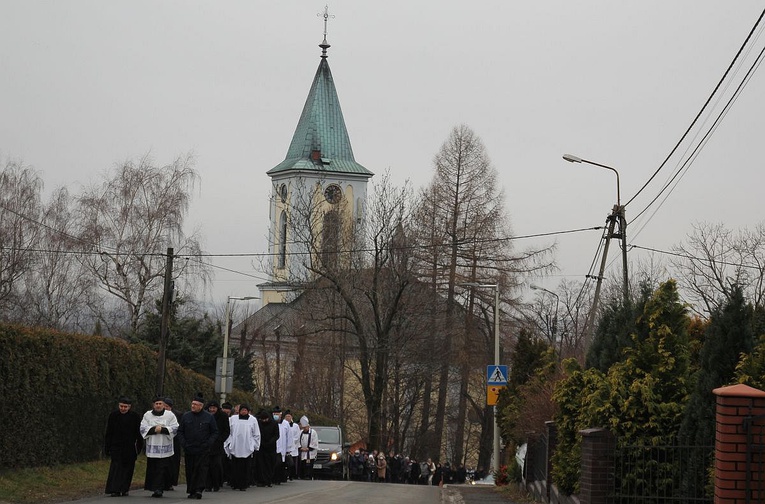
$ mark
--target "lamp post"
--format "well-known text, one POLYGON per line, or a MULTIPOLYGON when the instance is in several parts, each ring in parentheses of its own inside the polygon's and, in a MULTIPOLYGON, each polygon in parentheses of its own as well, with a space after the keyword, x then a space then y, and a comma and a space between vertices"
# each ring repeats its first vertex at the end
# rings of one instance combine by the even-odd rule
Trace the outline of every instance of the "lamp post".
POLYGON ((613 167, 568 154, 564 154, 562 159, 574 163, 584 163, 606 169, 614 172, 616 176, 617 202, 608 218, 609 223, 599 273, 597 279, 596 288, 593 300, 593 304, 588 319, 588 340, 584 347, 588 347, 594 331, 594 319, 599 299, 600 290, 604 273, 610 240, 613 238, 621 239, 622 243, 623 278, 623 296, 625 304, 629 301, 629 289, 627 257, 626 229, 627 225, 625 215, 625 210, 620 201, 620 183, 618 171, 613 167), (617 221, 619 225, 619 232, 615 234, 614 229, 617 221))
POLYGON ((244 296, 240 297, 232 296, 228 296, 226 305, 225 316, 224 342, 223 349, 223 356, 221 368, 221 404, 226 401, 226 397, 228 366, 228 349, 230 333, 230 305, 232 300, 246 300, 259 299, 258 297, 252 296, 244 296))
MULTIPOLYGON (((499 366, 500 364, 499 324, 499 284, 484 284, 471 282, 471 283, 460 284, 467 287, 486 288, 490 288, 494 290, 495 301, 494 304, 494 365, 499 366)), ((495 471, 499 471, 500 447, 499 427, 497 421, 497 407, 495 404, 493 410, 494 415, 493 430, 493 443, 492 464, 495 471)))
MULTIPOLYGON (((560 298, 556 293, 552 291, 534 284, 530 284, 529 286, 532 290, 536 290, 543 291, 555 297, 556 299, 555 313, 551 328, 553 337, 553 345, 557 336, 557 325, 559 308, 560 298)), ((562 352, 563 342, 561 337, 559 344, 559 359, 562 359, 562 352)))

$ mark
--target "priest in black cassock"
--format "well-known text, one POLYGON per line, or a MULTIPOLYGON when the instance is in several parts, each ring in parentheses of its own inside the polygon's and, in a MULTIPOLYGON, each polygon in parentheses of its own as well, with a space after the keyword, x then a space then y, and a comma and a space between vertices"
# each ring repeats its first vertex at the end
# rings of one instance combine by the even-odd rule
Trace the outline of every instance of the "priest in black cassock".
POLYGON ((114 497, 127 496, 132 482, 137 454, 141 451, 143 444, 143 439, 140 433, 140 426, 141 418, 136 412, 131 411, 132 401, 128 398, 123 396, 118 399, 118 409, 109 414, 104 440, 104 453, 111 458, 110 468, 106 484, 105 493, 114 497))

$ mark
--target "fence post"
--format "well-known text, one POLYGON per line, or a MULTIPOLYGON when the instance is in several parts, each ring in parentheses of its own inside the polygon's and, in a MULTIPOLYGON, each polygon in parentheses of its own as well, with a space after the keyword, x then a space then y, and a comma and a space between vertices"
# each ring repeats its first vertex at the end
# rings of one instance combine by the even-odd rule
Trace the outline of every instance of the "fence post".
POLYGON ((614 476, 614 459, 615 439, 612 433, 605 429, 594 428, 579 431, 582 437, 581 454, 581 470, 579 500, 581 504, 609 504, 609 499, 613 488, 614 476))
MULTIPOLYGON (((753 501, 751 495, 747 496, 747 435, 745 422, 746 417, 765 415, 765 392, 742 384, 713 389, 716 399, 716 426, 714 500, 715 504, 744 504, 760 502, 756 497, 753 501)), ((749 475, 752 486, 758 493, 762 492, 762 479, 764 475, 760 464, 754 464, 749 475)), ((760 430, 762 427, 762 418, 757 424, 760 430)), ((762 454, 758 454, 758 463, 762 454)), ((761 429, 757 434, 762 435, 761 429)))

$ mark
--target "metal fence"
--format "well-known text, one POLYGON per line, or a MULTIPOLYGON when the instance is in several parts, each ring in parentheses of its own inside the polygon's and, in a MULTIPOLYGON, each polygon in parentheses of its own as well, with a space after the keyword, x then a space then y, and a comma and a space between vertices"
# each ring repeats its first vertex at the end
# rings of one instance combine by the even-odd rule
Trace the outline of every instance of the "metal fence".
POLYGON ((547 481, 547 476, 548 440, 546 435, 541 435, 527 440, 527 449, 524 479, 528 482, 539 481, 547 481))
POLYGON ((661 446, 627 445, 616 448, 614 460, 614 479, 613 502, 617 504, 627 504, 702 503, 712 503, 714 491, 710 473, 714 459, 714 446, 688 446, 677 444, 670 444, 661 446))

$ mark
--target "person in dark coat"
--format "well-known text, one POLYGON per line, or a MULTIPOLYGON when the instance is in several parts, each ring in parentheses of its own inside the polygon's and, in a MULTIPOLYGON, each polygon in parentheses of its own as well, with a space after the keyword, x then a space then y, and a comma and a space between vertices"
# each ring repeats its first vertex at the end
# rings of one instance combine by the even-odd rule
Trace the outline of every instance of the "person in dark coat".
POLYGON ((420 479, 421 475, 421 467, 419 463, 413 458, 410 460, 411 464, 410 478, 409 483, 414 484, 419 484, 420 479))
POLYGON ((356 481, 364 481, 364 471, 365 461, 362 457, 360 451, 358 448, 350 458, 349 465, 350 476, 351 480, 356 481))
POLYGON ((261 434, 261 442, 259 450, 255 453, 256 463, 256 485, 261 487, 264 486, 271 487, 274 481, 274 470, 277 453, 277 441, 280 434, 278 425, 273 419, 270 413, 262 409, 258 412, 257 417, 261 434))
POLYGON ((436 468, 434 472, 433 477, 431 481, 432 485, 442 487, 443 485, 443 479, 444 471, 440 463, 436 463, 436 468))
POLYGON ((203 410, 204 401, 200 393, 191 401, 191 410, 183 415, 180 422, 177 435, 180 439, 180 443, 184 450, 187 491, 189 498, 201 499, 202 492, 205 488, 211 450, 218 437, 218 430, 216 421, 211 414, 203 410))
MULTIPOLYGON (((163 490, 174 490, 173 487, 178 485, 179 480, 182 451, 179 439, 178 440, 177 436, 173 438, 173 455, 170 460, 170 480, 168 486, 163 490)), ((181 419, 182 415, 178 410, 174 410, 174 400, 170 397, 164 397, 165 410, 171 412, 176 418, 179 424, 181 419)))
MULTIPOLYGON (((224 456, 223 461, 223 481, 230 483, 231 479, 231 460, 226 456, 224 456)), ((230 420, 231 416, 232 416, 233 406, 230 402, 223 402, 220 407, 220 411, 230 420)))
POLYGON ((132 401, 125 396, 118 398, 118 409, 109 414, 104 439, 104 453, 111 458, 110 468, 106 484, 105 493, 115 497, 128 495, 133 477, 137 455, 143 447, 143 439, 140 432, 141 417, 136 412, 131 411, 132 401))
POLYGON ((230 433, 229 417, 220 408, 218 402, 213 400, 208 403, 207 410, 215 419, 218 429, 218 436, 214 443, 210 453, 210 462, 206 486, 207 491, 211 491, 215 492, 219 491, 225 481, 223 461, 225 457, 224 448, 224 444, 230 433))

